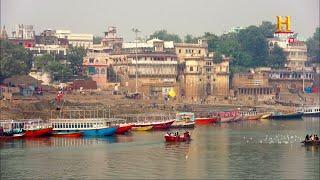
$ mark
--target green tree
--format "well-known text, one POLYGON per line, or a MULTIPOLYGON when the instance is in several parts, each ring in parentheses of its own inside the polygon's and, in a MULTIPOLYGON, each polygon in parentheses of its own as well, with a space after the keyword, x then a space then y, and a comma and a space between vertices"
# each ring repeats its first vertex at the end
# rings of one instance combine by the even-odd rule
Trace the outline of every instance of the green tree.
POLYGON ((49 62, 50 62, 54 61, 54 57, 50 54, 44 54, 40 56, 36 56, 34 59, 34 64, 37 69, 40 70, 40 69, 45 70, 47 71, 48 69, 47 70, 48 66, 49 62))
POLYGON ((308 51, 308 55, 312 61, 314 61, 320 63, 320 27, 317 27, 315 32, 312 37, 308 39, 306 43, 307 45, 308 51))
POLYGON ((249 26, 249 27, 245 29, 240 31, 238 35, 238 38, 241 45, 242 50, 245 51, 252 56, 253 60, 250 66, 255 67, 262 66, 266 65, 266 63, 268 59, 268 47, 266 38, 259 28, 255 26, 249 26))
POLYGON ((12 44, 11 42, 4 40, 0 40, 0 82, 1 82, 6 78, 16 75, 24 75, 29 73, 32 66, 32 54, 28 50, 21 46, 12 44))
POLYGON ((276 30, 276 24, 274 24, 271 22, 267 21, 263 21, 261 25, 259 27, 263 35, 267 38, 272 38, 274 33, 276 30))
POLYGON ((179 35, 175 34, 171 34, 166 31, 168 30, 160 30, 156 31, 152 34, 151 34, 149 39, 157 38, 165 41, 173 41, 177 43, 178 43, 182 42, 181 37, 180 39, 179 35))
POLYGON ((286 56, 284 52, 281 47, 280 47, 276 44, 272 50, 271 51, 267 65, 268 66, 274 68, 279 68, 283 67, 286 60, 286 56))
POLYGON ((47 71, 51 73, 53 76, 54 80, 64 80, 62 81, 69 79, 69 78, 71 74, 70 70, 66 65, 62 64, 58 61, 52 61, 48 62, 48 63, 46 67, 47 71))
POLYGON ((212 51, 216 51, 219 43, 220 43, 219 36, 216 35, 209 32, 205 32, 204 36, 202 37, 207 40, 208 44, 208 50, 212 52, 212 51))
POLYGON ((80 47, 70 47, 67 53, 67 61, 71 70, 73 73, 74 74, 78 74, 80 69, 82 69, 83 58, 86 54, 86 50, 84 48, 80 47))
POLYGON ((184 42, 187 43, 197 43, 198 42, 198 38, 196 37, 191 36, 193 35, 187 34, 184 38, 184 42))

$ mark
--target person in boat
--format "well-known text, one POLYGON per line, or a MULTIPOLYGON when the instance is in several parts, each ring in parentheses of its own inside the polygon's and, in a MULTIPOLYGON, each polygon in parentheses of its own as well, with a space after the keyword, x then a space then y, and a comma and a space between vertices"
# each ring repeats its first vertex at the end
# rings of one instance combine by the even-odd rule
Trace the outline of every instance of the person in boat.
POLYGON ((318 135, 315 135, 315 140, 318 141, 319 141, 319 139, 318 135))
POLYGON ((305 141, 309 141, 309 135, 307 134, 305 138, 305 141))
POLYGON ((314 135, 312 133, 310 139, 312 141, 314 141, 314 135))

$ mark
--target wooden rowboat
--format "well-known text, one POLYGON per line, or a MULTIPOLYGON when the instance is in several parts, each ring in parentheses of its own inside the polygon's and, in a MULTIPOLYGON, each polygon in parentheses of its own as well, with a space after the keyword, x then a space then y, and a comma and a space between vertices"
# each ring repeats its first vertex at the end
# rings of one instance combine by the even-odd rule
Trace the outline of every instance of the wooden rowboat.
POLYGON ((268 119, 271 114, 272 113, 265 113, 267 114, 263 114, 261 117, 261 119, 268 119))
POLYGON ((253 115, 245 116, 245 120, 258 120, 264 115, 261 114, 259 115, 253 115))
POLYGON ((300 142, 302 143, 307 146, 307 145, 314 146, 320 145, 320 141, 319 140, 316 140, 312 141, 304 141, 300 142))
POLYGON ((154 127, 151 125, 149 126, 138 126, 132 127, 132 129, 130 130, 135 131, 148 131, 152 129, 154 127))

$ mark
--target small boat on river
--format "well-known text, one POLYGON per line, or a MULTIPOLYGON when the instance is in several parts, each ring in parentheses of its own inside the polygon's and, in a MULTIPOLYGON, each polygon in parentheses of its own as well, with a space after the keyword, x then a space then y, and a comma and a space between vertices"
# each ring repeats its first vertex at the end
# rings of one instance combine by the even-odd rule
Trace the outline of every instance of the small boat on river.
POLYGON ((181 113, 177 113, 176 116, 175 120, 171 126, 171 128, 194 128, 195 124, 195 118, 194 113, 190 112, 179 112, 181 113))
POLYGON ((271 114, 272 113, 266 113, 262 115, 261 118, 262 119, 268 119, 271 114))
POLYGON ((219 118, 217 117, 202 117, 200 118, 196 118, 195 120, 195 124, 198 125, 208 125, 218 122, 219 118))
MULTIPOLYGON (((175 121, 173 120, 164 120, 160 121, 143 121, 135 122, 133 125, 133 127, 141 127, 152 126, 152 129, 155 130, 164 130, 170 128, 171 124, 175 121)), ((148 127, 147 129, 149 130, 148 127)))
POLYGON ((120 124, 116 131, 116 134, 123 134, 131 130, 132 129, 132 125, 130 124, 120 124))
POLYGON ((190 132, 186 132, 182 135, 173 135, 170 133, 165 135, 164 137, 166 142, 183 142, 190 141, 191 139, 191 137, 189 133, 190 132))
POLYGON ((307 146, 315 146, 320 145, 320 141, 318 140, 312 140, 306 141, 307 140, 300 142, 307 146))
POLYGON ((38 119, 30 120, 32 119, 27 120, 23 119, 24 120, 16 120, 6 121, 2 121, 0 126, 5 127, 5 134, 11 133, 13 137, 38 137, 47 136, 51 135, 53 128, 49 125, 51 124, 46 123, 42 120, 38 119))
POLYGON ((264 114, 260 114, 256 111, 247 111, 243 112, 240 112, 240 113, 242 116, 244 120, 259 120, 263 115, 264 114))
POLYGON ((272 113, 269 117, 269 119, 277 120, 281 120, 296 119, 302 119, 303 114, 302 112, 298 112, 283 114, 285 113, 275 112, 277 113, 272 113))
POLYGON ((153 126, 151 125, 148 125, 144 126, 132 126, 132 130, 135 131, 147 131, 152 130, 153 126))

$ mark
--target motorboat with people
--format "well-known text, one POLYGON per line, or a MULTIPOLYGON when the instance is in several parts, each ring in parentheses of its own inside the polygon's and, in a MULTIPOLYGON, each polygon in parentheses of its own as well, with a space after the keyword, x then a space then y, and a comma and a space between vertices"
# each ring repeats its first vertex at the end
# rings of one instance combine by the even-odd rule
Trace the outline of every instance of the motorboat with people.
POLYGON ((180 136, 179 132, 173 133, 168 132, 164 137, 166 142, 186 142, 191 140, 191 137, 188 131, 185 131, 182 136, 181 134, 180 136))
POLYGON ((303 143, 304 145, 308 145, 315 146, 320 145, 320 141, 318 135, 314 134, 311 134, 310 136, 307 134, 304 141, 300 142, 303 143))

